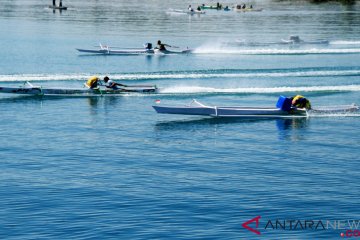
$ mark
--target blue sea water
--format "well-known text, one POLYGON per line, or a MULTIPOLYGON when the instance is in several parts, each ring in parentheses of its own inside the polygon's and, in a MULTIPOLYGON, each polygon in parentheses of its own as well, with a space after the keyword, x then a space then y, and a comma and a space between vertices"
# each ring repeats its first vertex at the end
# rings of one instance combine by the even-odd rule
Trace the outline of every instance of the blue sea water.
MULTIPOLYGON (((51 11, 47 6, 52 2, 29 0, 2 0, 0 4, 0 82, 1 86, 20 86, 26 81, 46 87, 80 87, 90 75, 107 76, 125 84, 156 84, 160 89, 158 94, 131 94, 107 97, 34 97, 0 94, 0 239, 339 239, 348 229, 279 229, 265 228, 267 221, 286 220, 341 221, 359 221, 359 145, 360 113, 313 115, 306 119, 220 119, 175 115, 157 115, 151 106, 160 98, 161 104, 188 104, 194 99, 210 105, 228 105, 273 106, 279 95, 303 94, 310 99, 314 107, 360 103, 360 11, 359 2, 349 6, 338 3, 313 4, 306 1, 248 1, 260 12, 209 11, 202 15, 175 14, 168 9, 186 9, 189 4, 201 4, 188 1, 64 1, 68 11, 51 11), (99 56, 79 54, 75 48, 92 48, 100 43, 118 47, 140 47, 147 42, 155 43, 158 39, 175 46, 194 49, 194 54, 157 56, 99 56), (306 40, 326 39, 330 44, 290 45, 272 44, 290 36, 297 35, 306 40), (253 222, 249 226, 260 231, 260 236, 246 229, 241 224, 260 215, 259 227, 253 222)), ((224 1, 224 5, 232 5, 233 1, 224 1)))

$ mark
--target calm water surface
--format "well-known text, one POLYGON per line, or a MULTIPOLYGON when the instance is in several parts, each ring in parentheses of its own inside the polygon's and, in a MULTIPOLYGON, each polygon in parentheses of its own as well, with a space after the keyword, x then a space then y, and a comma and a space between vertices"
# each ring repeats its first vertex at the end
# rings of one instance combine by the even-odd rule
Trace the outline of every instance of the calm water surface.
MULTIPOLYGON (((158 98, 165 104, 189 104, 194 98, 206 104, 229 105, 274 106, 279 95, 306 95, 315 107, 360 103, 360 39, 359 30, 360 20, 359 3, 349 6, 336 3, 312 4, 305 1, 257 1, 245 2, 264 11, 243 13, 211 10, 202 15, 173 14, 169 9, 185 9, 190 3, 194 6, 201 4, 188 1, 63 1, 69 10, 60 12, 48 9, 49 1, 2 0, 0 4, 0 42, 3 47, 0 56, 0 85, 18 86, 27 81, 46 87, 80 87, 90 75, 108 76, 125 84, 156 84, 160 89, 158 94, 91 98, 0 96, 0 196, 0 238, 5 239, 338 239, 347 230, 321 229, 264 229, 268 220, 302 220, 343 221, 360 219, 359 202, 359 113, 323 115, 312 115, 307 119, 229 119, 225 120, 186 116, 157 115, 151 107, 158 98), (96 56, 79 54, 75 48, 92 48, 101 43, 116 47, 140 47, 147 42, 155 43, 158 39, 175 46, 194 49, 195 54, 158 56, 96 56), (296 34, 306 41, 325 39, 330 44, 290 45, 274 44, 296 34), (243 228, 242 223, 260 215, 259 236, 243 228)), ((233 5, 230 0, 223 5, 233 5)), ((255 229, 255 222, 248 225, 255 229)))

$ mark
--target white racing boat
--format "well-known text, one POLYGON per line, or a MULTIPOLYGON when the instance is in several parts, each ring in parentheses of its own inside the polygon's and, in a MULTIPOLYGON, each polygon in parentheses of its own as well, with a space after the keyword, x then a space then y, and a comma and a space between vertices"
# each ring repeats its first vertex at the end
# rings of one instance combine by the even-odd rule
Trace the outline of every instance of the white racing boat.
POLYGON ((186 10, 174 9, 170 9, 166 12, 168 13, 183 14, 193 15, 198 14, 203 14, 207 13, 205 11, 197 10, 192 10, 194 11, 186 10))
POLYGON ((0 93, 20 94, 25 95, 55 96, 92 96, 115 95, 122 95, 126 93, 153 93, 157 91, 157 87, 154 85, 129 85, 122 87, 118 87, 117 89, 107 88, 103 86, 93 89, 85 87, 81 88, 47 88, 40 86, 35 86, 28 82, 22 86, 18 87, 0 87, 0 93))
POLYGON ((262 46, 275 45, 284 46, 288 45, 289 46, 312 45, 326 45, 330 43, 328 40, 322 40, 322 39, 306 41, 302 40, 299 36, 295 36, 293 35, 288 38, 290 39, 281 39, 280 41, 274 42, 262 42, 248 41, 244 39, 237 39, 235 40, 235 44, 245 46, 257 47, 262 46))
POLYGON ((260 12, 264 9, 260 8, 257 9, 253 8, 238 8, 234 7, 234 11, 239 12, 260 12))
POLYGON ((182 50, 177 51, 167 50, 160 50, 156 48, 153 48, 151 43, 146 43, 145 45, 144 43, 144 48, 123 48, 121 49, 116 47, 112 47, 100 44, 98 49, 83 49, 77 48, 76 50, 82 53, 94 54, 109 55, 140 55, 145 54, 143 55, 154 54, 180 54, 189 53, 193 50, 187 48, 182 50))
POLYGON ((129 55, 148 54, 154 54, 154 51, 151 43, 146 43, 143 48, 132 48, 120 49, 116 47, 111 47, 106 45, 102 45, 100 42, 98 49, 83 49, 77 48, 76 50, 83 53, 97 54, 110 55, 129 55))
POLYGON ((192 101, 190 105, 184 106, 153 106, 153 107, 157 113, 170 114, 198 115, 208 116, 212 117, 216 117, 255 118, 299 118, 308 117, 310 111, 315 111, 319 113, 330 113, 349 112, 358 111, 359 107, 355 105, 344 106, 336 108, 329 109, 325 108, 320 109, 308 110, 304 108, 297 108, 292 106, 289 108, 284 108, 282 100, 279 99, 276 107, 253 107, 231 106, 208 106, 201 103, 195 100, 192 101))
POLYGON ((155 52, 151 49, 132 49, 116 50, 108 48, 106 49, 83 49, 77 48, 76 50, 82 53, 96 54, 111 55, 129 55, 148 54, 152 54, 155 52))
POLYGON ((307 117, 307 109, 298 109, 294 108, 289 111, 284 111, 279 108, 271 107, 258 107, 222 106, 208 106, 201 103, 195 100, 193 100, 191 104, 187 106, 153 106, 153 107, 157 113, 175 114, 194 115, 202 115, 214 117, 279 117, 307 117))
POLYGON ((154 54, 160 55, 173 54, 187 54, 192 52, 192 50, 190 49, 185 49, 177 51, 169 50, 161 50, 157 48, 154 49, 154 54))

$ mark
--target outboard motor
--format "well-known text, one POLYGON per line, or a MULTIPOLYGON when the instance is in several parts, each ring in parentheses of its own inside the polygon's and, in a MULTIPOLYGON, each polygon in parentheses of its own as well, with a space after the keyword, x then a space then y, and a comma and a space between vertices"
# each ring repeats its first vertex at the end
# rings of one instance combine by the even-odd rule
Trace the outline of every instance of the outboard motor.
POLYGON ((144 47, 146 50, 151 50, 152 48, 152 43, 146 43, 145 42, 144 47))
POLYGON ((299 36, 293 35, 291 35, 290 38, 290 40, 294 42, 295 43, 300 43, 300 39, 299 36))

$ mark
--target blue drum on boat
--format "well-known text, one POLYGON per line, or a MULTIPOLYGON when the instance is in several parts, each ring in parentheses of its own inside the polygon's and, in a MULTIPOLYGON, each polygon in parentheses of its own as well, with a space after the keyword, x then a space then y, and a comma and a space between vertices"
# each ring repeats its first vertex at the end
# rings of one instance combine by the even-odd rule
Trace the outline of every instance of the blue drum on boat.
POLYGON ((279 108, 284 111, 290 111, 291 109, 292 101, 291 99, 284 96, 280 96, 277 102, 276 107, 279 108))

